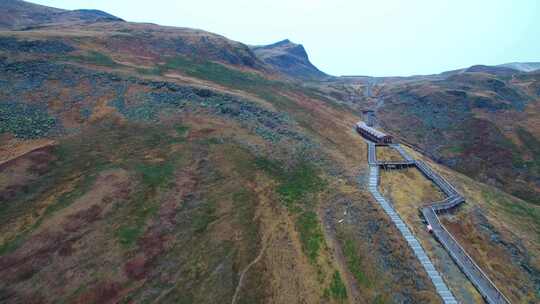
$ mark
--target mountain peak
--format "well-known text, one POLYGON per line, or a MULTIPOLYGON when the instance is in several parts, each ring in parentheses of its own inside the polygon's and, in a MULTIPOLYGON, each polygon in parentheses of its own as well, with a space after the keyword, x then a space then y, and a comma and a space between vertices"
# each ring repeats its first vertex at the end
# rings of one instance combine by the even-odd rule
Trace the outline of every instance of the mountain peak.
POLYGON ((285 39, 272 44, 261 46, 255 46, 251 47, 253 51, 259 59, 270 65, 279 71, 290 76, 304 78, 322 78, 328 76, 316 68, 310 61, 307 53, 303 45, 294 43, 288 39, 285 39))
POLYGON ((286 39, 279 41, 273 44, 267 46, 280 46, 289 44, 293 44, 292 43, 289 39, 286 39))
POLYGON ((110 14, 99 10, 85 9, 69 11, 36 4, 20 0, 2 0, 0 3, 0 28, 9 29, 23 28, 25 27, 61 23, 80 23, 103 22, 123 21, 123 20, 110 14))

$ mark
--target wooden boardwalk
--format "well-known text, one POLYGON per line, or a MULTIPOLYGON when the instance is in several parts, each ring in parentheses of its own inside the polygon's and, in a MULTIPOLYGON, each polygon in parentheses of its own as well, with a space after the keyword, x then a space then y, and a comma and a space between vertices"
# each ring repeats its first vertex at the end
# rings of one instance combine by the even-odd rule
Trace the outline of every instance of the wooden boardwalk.
POLYGON ((376 159, 376 148, 373 142, 367 141, 368 145, 369 179, 368 189, 371 192, 375 199, 387 214, 408 243, 417 258, 433 283, 437 292, 445 304, 457 304, 457 301, 425 252, 420 243, 415 237, 405 223, 391 205, 381 194, 378 190, 379 170, 379 166, 376 159))
POLYGON ((437 239, 447 251, 458 266, 480 293, 487 303, 498 303, 505 304, 510 302, 494 284, 447 230, 440 221, 434 209, 430 207, 425 207, 421 210, 426 221, 430 224, 437 239))
MULTIPOLYGON (((398 144, 389 145, 400 153, 405 161, 399 164, 408 164, 413 163, 423 174, 440 188, 447 198, 441 201, 428 204, 420 209, 427 223, 433 228, 433 233, 458 266, 480 293, 487 303, 494 304, 505 304, 510 302, 460 245, 439 220, 437 213, 446 211, 456 207, 466 201, 453 186, 441 176, 435 172, 425 163, 412 157, 398 144)), ((396 212, 378 191, 378 176, 379 168, 389 169, 384 162, 378 162, 376 158, 376 145, 368 140, 368 159, 370 170, 369 190, 378 202, 396 225, 407 241, 424 267, 435 286, 444 303, 458 303, 443 281, 431 262, 418 242, 396 212)))

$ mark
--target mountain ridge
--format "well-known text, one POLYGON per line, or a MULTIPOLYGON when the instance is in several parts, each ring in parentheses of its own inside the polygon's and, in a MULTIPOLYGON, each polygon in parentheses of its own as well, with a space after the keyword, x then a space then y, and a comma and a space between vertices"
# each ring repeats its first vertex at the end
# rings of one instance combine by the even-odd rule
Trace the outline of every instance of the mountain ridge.
POLYGON ((102 11, 93 9, 67 10, 59 9, 36 4, 21 0, 4 0, 0 6, 3 11, 0 17, 0 28, 11 29, 22 29, 38 25, 43 26, 49 24, 62 23, 71 22, 69 23, 92 22, 122 22, 124 20, 102 11))

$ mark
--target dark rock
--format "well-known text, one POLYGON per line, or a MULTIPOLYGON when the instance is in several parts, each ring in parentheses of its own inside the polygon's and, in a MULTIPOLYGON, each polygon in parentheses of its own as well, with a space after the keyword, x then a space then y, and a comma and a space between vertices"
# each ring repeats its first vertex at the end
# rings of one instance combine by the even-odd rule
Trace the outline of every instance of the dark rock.
POLYGON ((273 44, 262 46, 254 46, 251 48, 260 60, 270 65, 278 71, 290 76, 311 79, 319 79, 329 77, 327 75, 316 68, 309 60, 307 53, 302 45, 293 43, 287 39, 273 44))
POLYGON ((53 40, 35 40, 31 41, 23 40, 18 40, 12 37, 0 37, 0 50, 11 52, 33 53, 56 54, 63 54, 68 53, 75 50, 73 47, 61 41, 53 40))

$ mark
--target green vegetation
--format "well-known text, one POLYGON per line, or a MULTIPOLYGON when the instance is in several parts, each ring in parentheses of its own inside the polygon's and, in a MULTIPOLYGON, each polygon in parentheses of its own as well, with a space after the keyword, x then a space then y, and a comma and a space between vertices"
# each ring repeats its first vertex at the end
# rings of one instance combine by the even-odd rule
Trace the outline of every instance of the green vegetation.
POLYGON ((532 156, 532 160, 524 162, 524 165, 530 169, 531 169, 532 173, 536 175, 540 175, 540 141, 532 134, 523 128, 517 128, 517 134, 524 146, 530 153, 532 156))
POLYGON ((126 247, 129 247, 133 245, 142 233, 143 228, 140 224, 135 226, 123 226, 119 229, 117 233, 119 240, 120 244, 121 244, 126 247))
POLYGON ((45 136, 57 124, 57 120, 48 114, 47 110, 43 107, 22 103, 0 103, 0 134, 8 132, 13 134, 17 137, 22 138, 36 138, 45 136))
MULTIPOLYGON (((273 104, 280 110, 288 113, 294 115, 295 120, 307 130, 312 131, 312 124, 313 118, 309 112, 297 105, 294 101, 282 94, 288 92, 297 94, 299 93, 326 101, 329 105, 344 110, 341 106, 336 105, 334 102, 315 92, 302 86, 289 82, 270 80, 256 73, 237 70, 215 62, 195 59, 184 56, 178 56, 174 57, 170 57, 165 63, 152 68, 139 69, 138 72, 145 75, 163 75, 172 71, 177 71, 192 77, 210 81, 223 86, 247 92, 259 97, 273 104)), ((144 115, 154 115, 146 110, 141 113, 131 113, 129 115, 147 117, 144 115)))
POLYGON ((107 55, 96 51, 89 51, 87 54, 79 56, 69 56, 64 58, 64 59, 81 63, 91 64, 96 65, 108 67, 115 67, 120 65, 117 63, 111 58, 107 55))
MULTIPOLYGON (((129 196, 129 203, 121 204, 116 213, 120 219, 116 234, 121 244, 127 247, 132 246, 143 232, 147 222, 158 210, 159 202, 156 198, 158 188, 165 186, 174 176, 175 168, 181 164, 182 155, 177 152, 173 154, 169 148, 175 139, 161 130, 162 126, 152 126, 144 124, 116 124, 111 121, 103 121, 84 130, 81 136, 63 139, 53 152, 55 159, 46 173, 27 186, 29 191, 18 193, 9 206, 2 210, 1 218, 12 218, 31 210, 34 206, 52 185, 64 185, 79 176, 85 176, 74 190, 61 196, 57 202, 53 204, 45 211, 45 215, 51 215, 55 212, 68 206, 79 197, 87 192, 99 172, 107 168, 121 168, 135 174, 139 181, 136 191, 129 196), (148 162, 147 157, 148 151, 152 151, 157 159, 164 159, 159 162, 148 162)), ((38 222, 36 228, 42 222, 38 222)))
POLYGON ((291 205, 305 198, 309 193, 316 193, 323 189, 324 183, 314 168, 306 163, 302 162, 290 172, 282 178, 282 181, 277 190, 287 205, 291 205))
POLYGON ((217 219, 215 212, 215 203, 203 203, 200 209, 198 210, 193 219, 193 227, 196 233, 200 233, 205 232, 207 228, 210 223, 217 219))
POLYGON ((279 181, 277 191, 285 205, 290 208, 297 207, 296 204, 301 203, 305 206, 311 204, 305 199, 311 194, 315 194, 324 189, 326 183, 319 176, 318 172, 313 165, 310 164, 306 161, 301 161, 299 162, 289 170, 284 169, 276 162, 261 158, 256 160, 256 165, 259 169, 264 170, 279 181))
POLYGON ((208 80, 230 87, 249 90, 252 89, 258 89, 267 85, 272 84, 272 82, 254 73, 242 72, 211 61, 195 61, 186 57, 179 56, 171 58, 163 65, 159 67, 160 73, 162 74, 170 70, 178 70, 190 76, 208 80))
POLYGON ((176 131, 179 136, 184 137, 186 136, 189 130, 189 127, 180 124, 176 124, 174 127, 176 131))
POLYGON ((496 203, 500 207, 508 214, 509 218, 520 218, 524 225, 526 222, 530 222, 534 229, 539 237, 540 242, 540 209, 532 205, 528 205, 528 203, 516 200, 511 199, 504 195, 491 191, 483 191, 482 194, 488 203, 496 203))
MULTIPOLYGON (((162 75, 167 72, 176 70, 193 77, 206 80, 228 87, 251 93, 272 103, 282 109, 297 110, 297 114, 301 116, 309 115, 304 111, 300 111, 293 101, 278 93, 281 91, 289 91, 292 89, 297 92, 303 92, 310 96, 314 93, 310 90, 306 90, 301 87, 293 87, 289 84, 281 81, 269 80, 255 73, 249 72, 244 72, 230 68, 216 62, 195 60, 184 56, 178 56, 169 59, 165 64, 149 70, 144 71, 142 73, 162 75)), ((308 119, 304 126, 309 127, 309 121, 308 119)))
POLYGON ((56 202, 48 207, 45 211, 45 216, 50 215, 57 211, 65 208, 72 204, 75 200, 79 198, 90 189, 96 178, 96 175, 92 174, 93 175, 88 175, 82 178, 82 179, 72 191, 62 194, 56 202))
POLYGON ((349 270, 353 275, 358 282, 359 283, 365 286, 369 286, 369 281, 366 275, 362 269, 362 260, 358 253, 357 249, 353 240, 349 238, 345 239, 344 249, 343 247, 345 257, 349 270))
POLYGON ((376 304, 384 304, 388 302, 386 301, 384 296, 379 294, 379 295, 376 296, 373 303, 376 304))
POLYGON ((452 154, 460 154, 464 152, 464 146, 462 145, 452 145, 454 146, 450 146, 444 149, 445 152, 452 154))
POLYGON ((257 168, 263 170, 276 179, 279 183, 277 190, 283 203, 293 212, 300 213, 296 218, 296 224, 304 250, 310 261, 315 265, 320 249, 324 243, 324 239, 317 214, 311 210, 315 207, 312 202, 317 200, 312 196, 323 190, 325 186, 324 180, 320 178, 316 169, 312 165, 305 161, 301 161, 287 171, 279 163, 266 159, 260 158, 255 161, 257 168))
POLYGON ((278 178, 284 174, 284 171, 280 165, 277 161, 272 161, 266 158, 265 158, 260 157, 255 160, 255 164, 258 169, 264 171, 274 178, 278 178))
POLYGON ((173 140, 174 143, 185 143, 187 139, 187 136, 189 132, 189 127, 179 124, 175 124, 173 127, 175 131, 175 137, 173 140))
POLYGON ((162 71, 161 69, 157 68, 138 68, 137 67, 136 72, 143 75, 153 76, 157 76, 161 75, 162 71))
POLYGON ((20 233, 13 239, 4 243, 4 244, 0 245, 0 256, 3 255, 10 253, 17 249, 24 242, 28 236, 34 229, 34 227, 33 226, 32 228, 20 233))
POLYGON ((169 180, 170 180, 174 172, 174 166, 172 162, 164 162, 160 163, 150 163, 152 164, 144 163, 140 164, 136 166, 137 172, 141 174, 142 178, 142 182, 148 187, 155 188, 162 185, 169 180))
POLYGON ((311 211, 307 211, 300 215, 297 220, 297 228, 300 234, 300 239, 302 243, 304 249, 308 257, 312 263, 316 263, 317 258, 321 247, 324 242, 324 237, 322 233, 321 227, 319 223, 318 217, 316 213, 311 211))
MULTIPOLYGON (((144 233, 144 229, 149 218, 150 218, 158 212, 159 204, 153 197, 159 187, 164 187, 173 178, 176 163, 176 159, 172 158, 167 161, 159 163, 141 163, 135 166, 136 172, 140 174, 142 184, 133 199, 129 213, 129 219, 118 229, 117 234, 120 243, 126 247, 130 247, 134 245, 139 237, 144 233)), ((150 140, 159 135, 155 134, 146 140, 150 140)))
POLYGON ((512 152, 512 165, 519 170, 527 173, 525 180, 518 179, 516 180, 512 180, 512 184, 508 188, 509 192, 513 195, 540 206, 540 197, 535 189, 533 189, 529 183, 534 183, 534 178, 540 178, 540 141, 524 128, 519 127, 516 131, 516 133, 522 143, 522 148, 512 144, 507 146, 512 152), (531 156, 527 159, 525 156, 531 156))
POLYGON ((343 282, 338 271, 335 271, 333 275, 331 284, 329 288, 325 289, 324 293, 325 297, 329 298, 329 296, 336 300, 340 302, 344 302, 347 298, 347 292, 346 287, 343 282))
POLYGON ((139 190, 132 199, 133 201, 130 203, 129 210, 127 210, 128 216, 124 218, 124 221, 116 232, 119 241, 124 247, 129 248, 135 244, 138 239, 144 232, 147 221, 151 216, 155 215, 158 210, 158 205, 156 201, 151 200, 147 187, 143 187, 143 189, 139 190))
MULTIPOLYGON (((95 175, 90 175, 85 177, 80 181, 77 184, 73 190, 69 192, 65 193, 59 197, 57 201, 51 205, 45 210, 44 215, 39 218, 39 220, 22 232, 17 235, 17 237, 12 240, 0 245, 0 255, 6 254, 11 252, 17 249, 27 238, 34 230, 40 226, 46 216, 50 216, 55 212, 67 207, 77 199, 87 192, 92 185, 95 180, 95 175)), ((10 214, 2 214, 2 216, 6 216, 10 214)))

